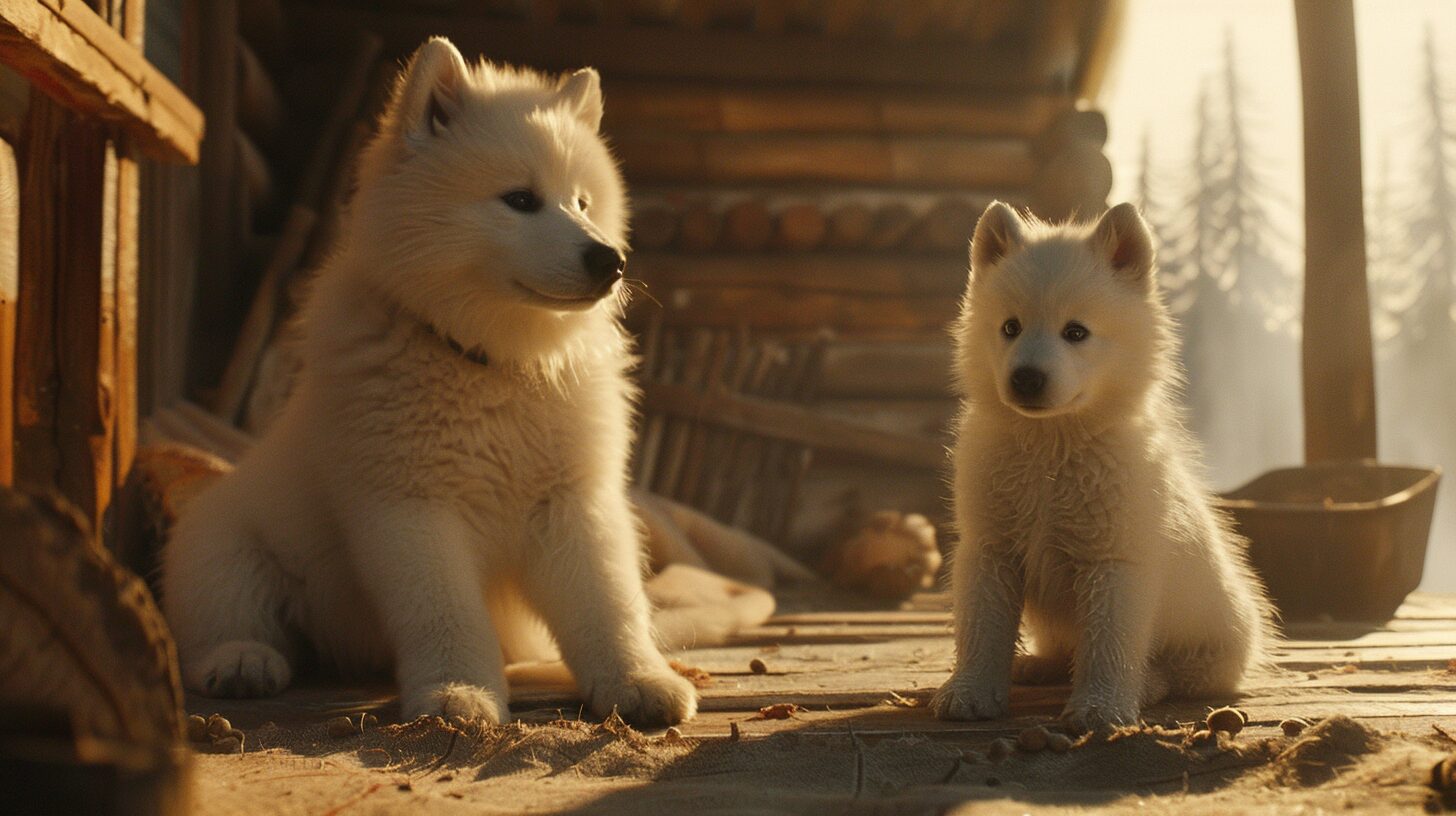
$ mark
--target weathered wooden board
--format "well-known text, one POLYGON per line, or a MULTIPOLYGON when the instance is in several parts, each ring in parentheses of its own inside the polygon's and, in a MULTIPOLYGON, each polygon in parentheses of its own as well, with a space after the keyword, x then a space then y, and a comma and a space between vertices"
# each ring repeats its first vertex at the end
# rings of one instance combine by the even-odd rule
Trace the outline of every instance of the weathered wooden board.
POLYGON ((155 158, 196 163, 203 129, 203 116, 196 106, 159 71, 149 64, 138 48, 83 3, 56 0, 5 0, 0 3, 0 61, 16 69, 53 97, 79 113, 119 125, 155 158))
MULTIPOLYGON (((844 733, 851 728, 857 735, 942 734, 977 739, 1011 735, 1062 710, 1070 690, 1066 685, 1012 687, 1012 718, 993 722, 943 722, 932 718, 924 704, 950 671, 954 657, 944 594, 917 595, 904 610, 816 611, 789 612, 742 634, 733 645, 681 651, 673 658, 711 673, 711 682, 701 691, 700 715, 679 728, 689 737, 732 739, 749 739, 777 733, 844 733), (788 719, 763 719, 758 709, 776 703, 793 703, 803 708, 788 719), (764 671, 756 674, 749 663, 762 660, 764 671)), ((1280 648, 1279 667, 1251 677, 1237 700, 1172 702, 1151 708, 1146 714, 1151 722, 1190 722, 1201 718, 1209 702, 1235 702, 1250 715, 1249 735, 1265 735, 1286 717, 1322 718, 1336 713, 1376 722, 1383 730, 1425 731, 1456 716, 1456 675, 1441 657, 1456 654, 1456 599, 1417 595, 1401 611, 1424 618, 1400 618, 1381 625, 1329 622, 1298 625, 1299 637, 1280 648)), ((306 686, 273 700, 238 702, 190 700, 190 711, 222 711, 246 728, 262 722, 315 722, 340 713, 376 709, 385 718, 396 715, 391 687, 380 684, 368 687, 306 686)), ((567 687, 519 683, 511 692, 515 715, 529 721, 582 716, 581 704, 567 687)))

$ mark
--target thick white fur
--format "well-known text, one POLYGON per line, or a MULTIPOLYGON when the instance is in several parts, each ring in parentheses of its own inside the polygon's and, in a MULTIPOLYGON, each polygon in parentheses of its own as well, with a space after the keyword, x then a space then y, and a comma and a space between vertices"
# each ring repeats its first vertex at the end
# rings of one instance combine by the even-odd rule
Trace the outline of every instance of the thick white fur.
POLYGON ((345 669, 394 668, 406 717, 435 713, 498 722, 509 717, 503 660, 549 657, 540 622, 549 630, 594 713, 618 711, 632 722, 670 724, 694 715, 695 691, 669 667, 652 640, 641 575, 640 534, 626 496, 633 390, 624 372, 631 362, 616 290, 601 300, 592 295, 580 258, 589 241, 625 246, 627 207, 618 170, 597 131, 602 103, 596 73, 588 69, 561 81, 485 63, 469 68, 449 42, 436 38, 422 46, 403 73, 379 136, 361 159, 358 187, 337 253, 319 273, 302 313, 303 372, 282 413, 234 472, 193 502, 177 525, 163 560, 165 604, 189 689, 221 696, 269 695, 289 685, 292 663, 305 643, 327 663, 345 669), (537 213, 513 211, 500 196, 514 189, 533 189, 545 203, 537 213), (455 351, 442 335, 488 356, 484 366, 455 351))
POLYGON ((1044 682, 1071 674, 1074 688, 1062 718, 1074 729, 1095 729, 1138 722, 1141 707, 1169 696, 1218 696, 1234 692, 1248 668, 1263 661, 1273 635, 1271 609, 1260 582, 1247 565, 1244 541, 1231 532, 1196 471, 1197 458, 1176 407, 1176 333, 1157 289, 1151 236, 1134 207, 1119 204, 1093 226, 1054 226, 1028 221, 997 201, 983 215, 972 241, 972 272, 955 334, 956 377, 963 399, 954 454, 954 497, 961 542, 953 564, 957 666, 932 703, 938 717, 987 720, 1008 715, 1010 682, 1044 682), (1049 374, 1045 398, 1035 408, 1019 404, 1008 382, 1018 366, 1034 366, 1049 374), (1090 330, 1086 340, 1069 343, 1061 333, 1074 320, 1090 330), (1011 317, 1020 322, 1020 335, 1009 339, 1002 329, 1011 317), (1030 639, 1016 656, 1022 617, 1030 639))

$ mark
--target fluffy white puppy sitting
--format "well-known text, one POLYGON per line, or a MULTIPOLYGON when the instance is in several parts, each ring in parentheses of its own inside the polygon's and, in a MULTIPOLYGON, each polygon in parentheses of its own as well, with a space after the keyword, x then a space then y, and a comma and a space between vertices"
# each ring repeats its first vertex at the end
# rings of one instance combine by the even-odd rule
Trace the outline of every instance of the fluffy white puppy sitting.
POLYGON ((378 136, 361 159, 357 190, 336 253, 319 273, 302 313, 303 370, 284 410, 238 468, 190 505, 164 553, 165 610, 176 637, 186 686, 216 696, 268 696, 286 687, 301 646, 341 669, 394 668, 406 717, 435 713, 498 722, 508 717, 504 659, 540 658, 540 621, 554 638, 592 711, 646 724, 671 724, 694 715, 694 687, 671 669, 653 642, 642 584, 639 531, 628 503, 627 474, 634 392, 624 372, 632 359, 619 322, 627 212, 622 180, 598 131, 603 105, 597 73, 587 68, 561 80, 485 63, 469 67, 449 41, 434 38, 420 48, 402 74, 378 136))
POLYGON ((1272 636, 1270 604, 1245 558, 1245 542, 1232 533, 1196 472, 1196 458, 1174 402, 1177 379, 1175 330, 1158 292, 1151 234, 1133 206, 1119 204, 1092 226, 1052 226, 1025 219, 996 201, 978 221, 971 248, 971 274, 955 336, 957 355, 955 374, 963 399, 954 454, 954 498, 961 541, 953 563, 957 665, 932 702, 938 717, 983 720, 1009 714, 1009 684, 1072 677, 1073 691, 1062 717, 1073 729, 1095 729, 1138 722, 1141 708, 1165 697, 1227 695, 1235 690, 1248 668, 1262 661, 1272 636), (1023 616, 1029 639, 1025 654, 1014 657, 1023 616))

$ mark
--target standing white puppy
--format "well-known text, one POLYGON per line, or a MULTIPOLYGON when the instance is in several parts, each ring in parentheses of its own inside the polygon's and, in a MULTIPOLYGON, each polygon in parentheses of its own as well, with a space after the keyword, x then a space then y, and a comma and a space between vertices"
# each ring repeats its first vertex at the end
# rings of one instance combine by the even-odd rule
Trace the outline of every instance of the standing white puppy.
POLYGON ((1151 234, 1132 205, 1114 206, 1093 226, 1055 226, 1024 220, 1005 204, 993 202, 976 226, 971 251, 971 275, 956 333, 956 377, 963 399, 954 454, 954 495, 961 542, 953 564, 957 666, 932 703, 937 716, 950 719, 991 719, 1009 714, 1009 684, 1072 678, 1073 690, 1062 719, 1077 730, 1137 723, 1142 707, 1169 696, 1225 695, 1235 690, 1248 668, 1262 661, 1272 636, 1272 612, 1260 582, 1247 565, 1244 541, 1232 533, 1196 472, 1196 458, 1174 402, 1177 378, 1175 329, 1158 293, 1151 234), (1024 654, 1016 655, 1023 614, 1029 639, 1024 654))
POLYGON ((177 641, 185 684, 217 697, 270 695, 286 687, 301 646, 341 669, 392 667, 401 686, 403 715, 442 714, 499 722, 508 717, 503 657, 521 658, 544 621, 593 711, 647 724, 677 723, 695 713, 695 689, 671 669, 653 642, 641 575, 640 536, 626 493, 634 391, 628 380, 629 345, 619 325, 627 209, 621 178, 598 130, 603 110, 597 73, 587 68, 561 80, 485 63, 470 67, 448 41, 434 38, 421 47, 402 74, 379 135, 361 159, 357 189, 336 254, 319 273, 302 313, 303 370, 285 409, 235 471, 195 501, 178 523, 164 556, 165 609, 177 641))

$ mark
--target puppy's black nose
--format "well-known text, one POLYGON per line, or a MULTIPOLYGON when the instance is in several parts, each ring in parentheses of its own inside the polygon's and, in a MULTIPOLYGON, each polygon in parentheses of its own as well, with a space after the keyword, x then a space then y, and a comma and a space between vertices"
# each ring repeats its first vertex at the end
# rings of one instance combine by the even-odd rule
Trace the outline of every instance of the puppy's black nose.
POLYGON ((1027 365, 1014 370, 1010 377, 1010 383, 1012 390, 1017 397, 1024 399, 1035 399, 1043 393, 1047 380, 1047 375, 1041 370, 1027 365))
POLYGON ((625 255, 617 248, 598 242, 593 242, 584 250, 583 257, 584 268, 591 279, 603 285, 609 285, 622 278, 626 263, 625 255))

